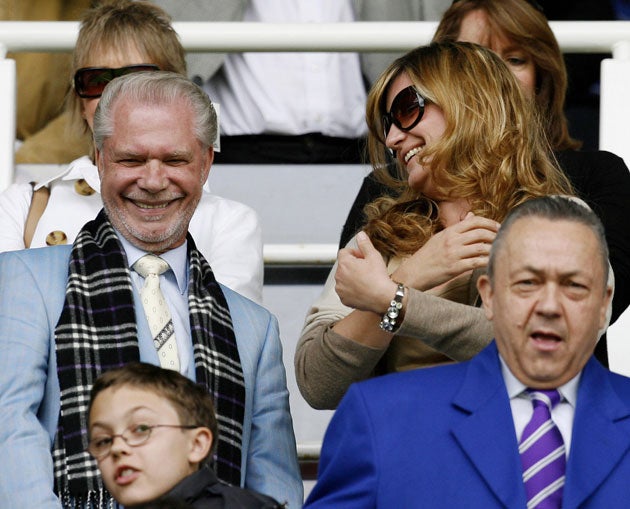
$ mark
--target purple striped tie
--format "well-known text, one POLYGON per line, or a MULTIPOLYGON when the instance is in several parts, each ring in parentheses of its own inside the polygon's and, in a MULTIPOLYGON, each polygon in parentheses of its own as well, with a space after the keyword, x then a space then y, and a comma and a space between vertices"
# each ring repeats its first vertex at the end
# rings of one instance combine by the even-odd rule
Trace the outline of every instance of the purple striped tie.
POLYGON ((526 508, 531 509, 535 508, 542 509, 560 508, 562 504, 562 493, 565 479, 566 461, 565 446, 559 430, 551 418, 551 410, 560 400, 560 395, 557 390, 528 390, 534 408, 532 418, 526 426, 522 435, 519 448, 528 503, 526 508))

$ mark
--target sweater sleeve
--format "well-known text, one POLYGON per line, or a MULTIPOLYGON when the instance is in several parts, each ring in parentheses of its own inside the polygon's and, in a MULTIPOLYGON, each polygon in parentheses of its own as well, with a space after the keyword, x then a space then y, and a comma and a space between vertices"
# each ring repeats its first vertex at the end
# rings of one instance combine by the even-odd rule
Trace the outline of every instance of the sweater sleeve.
POLYGON ((335 323, 349 314, 353 310, 342 304, 335 291, 334 277, 337 265, 335 264, 328 277, 321 295, 313 304, 309 311, 297 346, 294 360, 297 384, 303 397, 313 407, 319 409, 335 409, 350 384, 370 377, 387 348, 379 349, 369 347, 335 333, 332 329, 335 323))
MULTIPOLYGON (((366 379, 374 375, 375 367, 387 350, 370 347, 335 333, 332 329, 334 324, 352 312, 352 308, 343 305, 335 291, 336 263, 327 279, 322 293, 309 310, 294 358, 297 384, 305 400, 313 407, 319 409, 334 409, 352 383, 366 379)), ((485 316, 483 310, 472 305, 458 303, 414 289, 410 289, 407 307, 398 335, 414 338, 458 361, 469 359, 484 348, 493 338, 492 326, 485 316)))

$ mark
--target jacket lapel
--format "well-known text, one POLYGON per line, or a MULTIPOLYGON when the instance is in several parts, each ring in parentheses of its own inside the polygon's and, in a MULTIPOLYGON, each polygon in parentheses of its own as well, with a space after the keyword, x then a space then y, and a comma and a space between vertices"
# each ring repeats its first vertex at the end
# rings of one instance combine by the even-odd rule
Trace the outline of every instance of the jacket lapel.
POLYGON ((564 493, 564 506, 569 507, 578 507, 590 496, 594 493, 630 448, 630 406, 619 397, 610 380, 611 375, 592 357, 584 368, 580 382, 574 420, 571 445, 567 468, 567 475, 564 493))
POLYGON ((493 342, 470 362, 460 390, 454 399, 453 404, 470 415, 452 430, 457 442, 491 490, 504 506, 511 508, 525 507, 525 492, 522 480, 522 472, 509 400, 501 372, 496 346, 493 342))

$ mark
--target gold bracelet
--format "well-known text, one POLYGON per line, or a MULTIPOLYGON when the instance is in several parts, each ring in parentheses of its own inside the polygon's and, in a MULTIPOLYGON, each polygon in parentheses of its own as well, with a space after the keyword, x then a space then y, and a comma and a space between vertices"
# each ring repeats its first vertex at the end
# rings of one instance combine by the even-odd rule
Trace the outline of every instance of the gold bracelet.
POLYGON ((394 298, 391 300, 390 305, 378 326, 384 331, 392 333, 397 327, 397 321, 400 311, 402 308, 402 301, 404 297, 405 287, 402 283, 398 283, 396 292, 394 298))

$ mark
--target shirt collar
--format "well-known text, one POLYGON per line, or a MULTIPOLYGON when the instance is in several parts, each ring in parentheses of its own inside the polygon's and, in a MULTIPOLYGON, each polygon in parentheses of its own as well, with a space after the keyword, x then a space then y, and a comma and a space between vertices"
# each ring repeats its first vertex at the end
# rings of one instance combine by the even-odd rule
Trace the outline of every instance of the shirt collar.
POLYGON ((83 179, 98 193, 100 193, 100 180, 97 168, 88 156, 83 156, 73 161, 60 173, 48 179, 38 183, 34 189, 37 190, 48 185, 57 180, 74 180, 83 179))
MULTIPOLYGON (((527 388, 522 382, 515 377, 500 354, 499 357, 501 364, 501 370, 508 394, 509 398, 512 399, 518 397, 524 396, 527 388)), ((578 386, 581 374, 581 370, 576 376, 563 385, 557 388, 565 402, 569 403, 574 408, 576 407, 578 386)))
MULTIPOLYGON (((187 242, 187 239, 181 246, 165 252, 160 255, 169 265, 175 277, 179 290, 182 295, 186 292, 188 284, 187 242)), ((127 259, 130 267, 143 256, 148 253, 131 244, 118 230, 115 230, 127 256, 127 259)))

